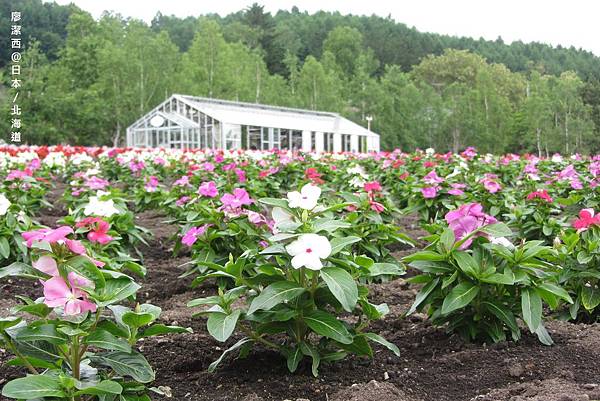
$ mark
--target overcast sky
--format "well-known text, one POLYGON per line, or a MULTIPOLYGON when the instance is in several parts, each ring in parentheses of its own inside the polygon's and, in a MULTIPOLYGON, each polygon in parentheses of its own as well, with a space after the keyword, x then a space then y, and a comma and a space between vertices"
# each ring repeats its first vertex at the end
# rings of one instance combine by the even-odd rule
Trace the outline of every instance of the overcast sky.
POLYGON ((391 16, 395 20, 417 28, 421 31, 495 40, 500 35, 507 44, 517 39, 525 42, 536 41, 554 45, 573 46, 591 51, 600 57, 600 0, 415 0, 409 1, 395 0, 233 0, 98 0, 55 0, 60 4, 74 3, 97 18, 106 9, 149 22, 158 11, 164 14, 182 17, 216 12, 222 16, 244 8, 255 2, 264 5, 267 11, 275 12, 279 9, 290 9, 295 5, 302 11, 314 12, 319 10, 338 11, 344 14, 391 16))

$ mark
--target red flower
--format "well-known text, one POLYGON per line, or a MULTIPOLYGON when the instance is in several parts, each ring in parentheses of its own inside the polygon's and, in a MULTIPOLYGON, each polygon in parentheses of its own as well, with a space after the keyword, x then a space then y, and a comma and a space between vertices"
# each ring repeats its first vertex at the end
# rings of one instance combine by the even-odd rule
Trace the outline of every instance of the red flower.
POLYGON ((532 200, 538 198, 539 198, 549 203, 553 202, 552 196, 551 198, 546 189, 542 190, 540 190, 532 192, 527 196, 527 200, 532 200))
POLYGON ((305 177, 313 182, 313 183, 318 184, 322 184, 325 182, 321 179, 321 175, 316 168, 312 167, 305 169, 305 177))
POLYGON ((110 228, 110 224, 100 218, 94 217, 87 217, 76 224, 77 228, 86 227, 90 229, 87 235, 88 240, 104 245, 113 240, 113 237, 107 234, 110 228))
POLYGON ((579 218, 573 222, 573 227, 579 231, 583 231, 587 230, 590 226, 595 225, 600 225, 600 215, 596 215, 593 209, 587 208, 589 209, 582 209, 579 213, 579 218))
POLYGON ((366 182, 364 185, 364 190, 367 192, 378 192, 382 190, 382 188, 379 182, 377 181, 374 181, 370 182, 366 182))

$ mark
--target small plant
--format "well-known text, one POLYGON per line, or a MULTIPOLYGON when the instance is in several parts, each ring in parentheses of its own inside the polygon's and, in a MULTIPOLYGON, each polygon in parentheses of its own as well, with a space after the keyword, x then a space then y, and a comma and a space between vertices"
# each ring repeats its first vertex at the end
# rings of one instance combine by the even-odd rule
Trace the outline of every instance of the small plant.
POLYGON ((390 270, 365 256, 354 255, 347 251, 348 246, 362 239, 358 237, 341 235, 341 229, 349 227, 349 223, 336 219, 332 210, 342 209, 345 204, 333 205, 328 208, 318 205, 321 189, 309 183, 298 192, 290 192, 286 199, 262 198, 260 202, 274 207, 272 211, 275 234, 267 238, 271 245, 262 251, 250 250, 236 260, 232 257, 223 266, 205 262, 209 269, 196 279, 197 284, 209 278, 217 278, 220 286, 218 295, 191 301, 188 306, 210 306, 202 314, 208 316, 207 329, 217 341, 226 342, 235 331, 243 333, 244 337, 232 346, 216 361, 208 369, 214 371, 225 355, 235 351, 244 356, 254 343, 279 351, 286 357, 288 369, 294 373, 304 358, 312 359, 312 373, 317 376, 320 362, 332 362, 343 358, 350 353, 371 357, 373 352, 369 343, 374 342, 383 345, 399 356, 399 348, 375 333, 368 332, 369 321, 383 317, 388 311, 387 304, 373 305, 368 300, 368 288, 360 283, 362 279, 379 275, 390 270), (348 318, 344 320, 338 318, 343 312, 348 318))
POLYGON ((491 340, 496 342, 505 340, 507 331, 516 342, 521 336, 517 318, 521 318, 532 333, 536 333, 542 344, 551 345, 552 340, 543 324, 543 301, 553 309, 557 309, 561 301, 573 302, 568 292, 557 283, 558 269, 546 259, 553 254, 552 248, 542 245, 542 241, 530 241, 514 246, 505 238, 513 233, 509 228, 483 212, 481 205, 473 203, 464 205, 446 215, 449 228, 429 237, 431 244, 424 250, 403 258, 406 263, 423 273, 410 281, 424 285, 408 313, 425 309, 433 324, 440 326, 447 324, 448 331, 459 333, 468 340, 491 340))
POLYGON ((0 345, 14 354, 15 358, 8 362, 9 365, 22 366, 28 370, 27 376, 10 381, 2 389, 2 396, 22 400, 109 401, 150 400, 146 393, 146 385, 154 380, 154 372, 144 356, 133 348, 139 339, 161 334, 186 332, 191 330, 157 323, 161 309, 148 303, 131 308, 119 304, 133 300, 139 287, 132 278, 122 273, 104 268, 104 263, 90 257, 84 243, 72 238, 74 233, 71 227, 63 226, 56 229, 42 229, 23 233, 25 244, 32 252, 32 265, 17 262, 0 270, 0 277, 15 276, 38 280, 43 284, 43 297, 35 301, 25 297, 18 297, 25 303, 13 309, 14 314, 28 314, 32 319, 16 316, 0 319, 0 345))

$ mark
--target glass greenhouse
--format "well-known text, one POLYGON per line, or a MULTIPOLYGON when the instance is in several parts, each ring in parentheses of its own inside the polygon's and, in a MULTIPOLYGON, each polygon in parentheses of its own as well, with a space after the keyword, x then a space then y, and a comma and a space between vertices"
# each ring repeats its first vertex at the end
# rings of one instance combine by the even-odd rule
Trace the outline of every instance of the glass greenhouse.
POLYGON ((276 148, 308 151, 351 152, 380 151, 379 135, 335 113, 289 108, 205 98, 175 94, 132 124, 127 130, 127 147, 157 147, 187 149, 198 148, 244 149, 267 150, 276 148))

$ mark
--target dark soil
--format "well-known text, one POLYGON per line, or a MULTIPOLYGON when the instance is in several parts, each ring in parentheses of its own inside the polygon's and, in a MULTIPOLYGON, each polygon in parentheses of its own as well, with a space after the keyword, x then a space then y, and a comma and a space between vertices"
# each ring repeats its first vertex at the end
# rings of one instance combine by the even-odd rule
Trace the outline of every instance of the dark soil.
MULTIPOLYGON (((382 347, 374 346, 374 360, 352 357, 338 363, 321 365, 319 378, 312 377, 308 364, 302 365, 296 374, 289 374, 283 357, 261 347, 255 347, 246 359, 227 358, 216 373, 210 374, 205 370, 224 350, 241 337, 234 337, 224 344, 215 341, 207 332, 204 318, 191 318, 193 311, 185 306, 188 300, 214 294, 215 288, 208 282, 192 290, 189 285, 192 278, 180 279, 190 256, 172 256, 172 239, 176 231, 164 222, 166 217, 154 212, 145 212, 138 215, 138 224, 151 229, 154 234, 149 246, 142 249, 148 273, 139 296, 140 302, 151 302, 163 308, 163 322, 194 328, 194 333, 154 338, 142 342, 140 348, 157 371, 156 386, 171 394, 173 400, 208 401, 281 401, 285 400, 338 401, 576 401, 600 399, 600 324, 585 325, 554 321, 547 322, 547 327, 555 342, 551 347, 541 345, 534 336, 524 335, 522 342, 487 345, 464 343, 459 337, 447 334, 443 329, 432 327, 423 315, 403 316, 413 300, 417 289, 400 279, 388 283, 370 285, 371 297, 374 303, 387 302, 391 313, 383 320, 373 324, 372 331, 380 334, 397 345, 401 351, 399 359, 382 347)), ((0 284, 0 316, 6 316, 16 294, 26 294, 34 298, 42 294, 39 284, 17 280, 0 284)), ((0 385, 22 374, 18 369, 0 365, 0 385)), ((6 361, 10 356, 0 349, 0 362, 6 361)), ((410 226, 406 231, 414 235, 417 230, 410 226)), ((152 399, 161 400, 162 396, 154 395, 152 399)))

